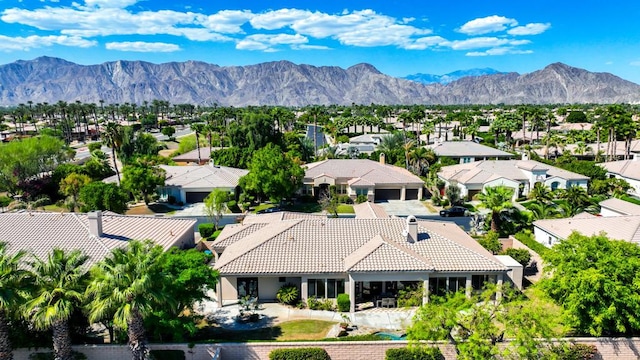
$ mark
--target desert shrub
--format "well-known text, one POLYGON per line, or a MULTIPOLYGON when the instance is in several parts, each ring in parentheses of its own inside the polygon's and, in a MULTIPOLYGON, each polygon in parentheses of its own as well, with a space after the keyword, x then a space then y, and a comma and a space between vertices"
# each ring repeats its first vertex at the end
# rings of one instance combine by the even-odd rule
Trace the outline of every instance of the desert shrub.
POLYGON ((385 360, 444 360, 445 358, 438 347, 408 347, 406 348, 395 348, 387 349, 385 356, 385 360))
POLYGON ((317 298, 313 297, 309 297, 308 299, 307 297, 307 308, 309 308, 311 310, 319 310, 320 308, 320 302, 317 298))
POLYGON ((528 250, 524 249, 519 249, 511 248, 504 251, 503 254, 511 257, 519 263, 524 267, 527 267, 531 259, 531 255, 528 250))
POLYGON ((320 310, 330 311, 334 311, 335 309, 335 304, 333 300, 331 299, 321 299, 319 300, 320 310))
POLYGON ((269 357, 270 360, 329 360, 331 359, 326 351, 322 348, 316 348, 292 348, 276 349, 270 352, 269 357))
POLYGON ((424 290, 422 284, 417 285, 409 286, 402 289, 398 290, 398 307, 410 307, 423 305, 422 304, 424 290))
POLYGON ((298 300, 299 296, 299 290, 295 285, 291 284, 286 284, 277 291, 276 297, 278 301, 284 304, 291 305, 295 304, 298 300))
POLYGON ((198 226, 198 230, 202 238, 208 238, 212 236, 215 230, 215 225, 211 223, 203 223, 198 226))
POLYGON ((362 194, 358 195, 356 199, 356 203, 360 204, 368 201, 368 197, 365 195, 362 194))
POLYGON ((350 295, 342 293, 344 294, 339 294, 337 298, 337 303, 338 311, 343 312, 349 312, 351 303, 350 300, 349 296, 350 295))
POLYGON ((150 351, 151 357, 151 359, 156 360, 184 360, 186 359, 185 354, 183 350, 152 350, 150 351))
POLYGON ((499 236, 497 232, 493 231, 489 231, 482 239, 478 239, 478 243, 493 254, 499 254, 502 250, 502 245, 499 240, 499 236))
POLYGON ((572 343, 568 344, 565 344, 553 346, 550 348, 550 352, 554 355, 556 359, 561 360, 589 360, 594 359, 597 353, 597 349, 595 345, 579 344, 572 343))

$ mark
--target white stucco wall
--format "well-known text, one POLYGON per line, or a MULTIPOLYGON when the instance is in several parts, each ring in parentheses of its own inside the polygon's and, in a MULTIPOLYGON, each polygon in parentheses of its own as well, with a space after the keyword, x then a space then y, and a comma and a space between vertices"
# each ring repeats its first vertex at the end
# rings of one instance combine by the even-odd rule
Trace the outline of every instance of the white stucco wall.
POLYGON ((258 277, 258 297, 260 301, 267 301, 276 300, 276 295, 281 286, 285 285, 286 281, 281 283, 279 281, 279 277, 258 277))
MULTIPOLYGON (((510 179, 503 178, 499 178, 488 182, 484 184, 483 189, 483 190, 488 187, 505 186, 514 189, 513 201, 514 200, 515 201, 518 197, 520 183, 512 180, 510 179)), ((525 193, 526 195, 526 190, 525 193)))
POLYGON ((627 215, 611 209, 605 207, 601 207, 600 215, 603 217, 613 217, 622 216, 627 215))
POLYGON ((631 185, 632 189, 632 191, 636 194, 640 194, 640 181, 638 180, 632 179, 618 175, 618 174, 611 173, 607 173, 607 177, 609 178, 609 177, 613 176, 618 179, 621 179, 626 181, 631 185))
POLYGON ((535 240, 540 243, 548 247, 552 247, 554 245, 559 242, 559 239, 555 236, 536 226, 534 226, 534 232, 535 240))

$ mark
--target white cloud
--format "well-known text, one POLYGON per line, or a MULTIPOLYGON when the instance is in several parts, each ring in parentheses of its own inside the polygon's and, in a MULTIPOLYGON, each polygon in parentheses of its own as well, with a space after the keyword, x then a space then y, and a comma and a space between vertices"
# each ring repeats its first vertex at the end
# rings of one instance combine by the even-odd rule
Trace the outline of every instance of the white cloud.
POLYGON ((232 34, 237 33, 243 33, 241 26, 246 23, 255 16, 248 10, 223 10, 218 13, 201 18, 198 18, 198 22, 205 27, 215 32, 232 34))
POLYGON ((474 19, 466 23, 459 28, 457 31, 469 35, 480 35, 495 32, 503 31, 510 27, 518 25, 518 22, 514 19, 507 18, 502 16, 493 15, 487 17, 474 19))
POLYGON ((466 50, 484 48, 490 48, 507 45, 515 46, 528 44, 531 42, 528 40, 515 40, 503 38, 493 37, 477 37, 463 40, 456 40, 443 43, 441 45, 450 47, 454 50, 466 50))
POLYGON ((147 42, 137 41, 135 42, 109 42, 105 44, 105 48, 109 50, 125 51, 130 52, 171 52, 180 51, 181 49, 178 45, 174 44, 165 43, 159 42, 147 42))
POLYGON ((428 48, 440 45, 449 43, 445 38, 438 36, 426 36, 428 37, 423 37, 416 39, 411 43, 404 46, 405 49, 410 50, 424 50, 428 48))
POLYGON ((531 50, 523 50, 515 49, 511 47, 499 47, 490 49, 480 52, 477 51, 473 52, 469 52, 464 55, 474 57, 483 56, 497 56, 511 54, 530 54, 534 52, 531 50))
POLYGON ((312 15, 313 13, 307 10, 291 9, 278 9, 280 10, 269 11, 261 14, 257 14, 250 20, 250 24, 256 29, 274 30, 293 25, 296 22, 304 19, 312 15))
POLYGON ((521 36, 526 35, 537 35, 543 33, 551 27, 551 23, 530 23, 523 26, 518 26, 510 29, 506 32, 511 35, 521 36))
POLYGON ((57 35, 41 36, 33 35, 25 37, 11 37, 0 35, 0 50, 5 51, 27 51, 36 48, 58 45, 86 48, 94 46, 98 43, 97 42, 77 37, 73 37, 62 35, 57 35))
POLYGON ((86 0, 84 1, 87 6, 91 6, 105 8, 125 8, 134 4, 138 2, 138 0, 86 0))
POLYGON ((299 50, 331 50, 331 48, 327 46, 317 45, 300 44, 298 45, 292 45, 292 49, 299 50))
POLYGON ((256 35, 251 35, 240 41, 236 45, 236 49, 247 50, 276 51, 275 46, 282 45, 299 45, 308 43, 308 38, 298 34, 293 35, 287 34, 254 34, 256 35))

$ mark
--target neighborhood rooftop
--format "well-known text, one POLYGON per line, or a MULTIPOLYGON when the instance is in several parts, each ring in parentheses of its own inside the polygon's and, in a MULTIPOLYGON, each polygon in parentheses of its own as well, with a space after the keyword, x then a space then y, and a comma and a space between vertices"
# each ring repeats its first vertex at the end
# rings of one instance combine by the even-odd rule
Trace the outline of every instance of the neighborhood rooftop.
POLYGON ((160 165, 160 167, 166 171, 166 175, 165 186, 174 186, 186 188, 233 188, 238 186, 239 178, 247 174, 248 170, 216 165, 188 166, 174 166, 160 165))
POLYGON ((422 185, 425 182, 407 170, 402 168, 370 160, 360 159, 330 159, 304 165, 307 169, 305 175, 305 179, 313 179, 323 175, 327 175, 339 179, 352 179, 366 182, 368 184, 418 184, 422 185))
POLYGON ((473 141, 447 141, 445 142, 440 142, 429 146, 438 156, 455 158, 462 157, 487 158, 513 158, 514 154, 477 143, 473 141))
POLYGON ((121 215, 110 212, 100 213, 102 235, 96 236, 93 232, 89 217, 98 214, 35 212, 24 211, 17 213, 0 213, 0 239, 8 243, 10 251, 27 250, 39 257, 46 257, 53 247, 68 250, 79 249, 90 257, 90 262, 96 262, 107 256, 112 249, 126 246, 127 242, 134 239, 139 240, 151 239, 166 250, 175 245, 191 242, 183 245, 193 245, 193 228, 195 224, 195 220, 171 218, 160 218, 148 216, 129 216, 121 215))
POLYGON ((588 177, 552 166, 547 165, 534 160, 483 160, 474 162, 443 167, 439 175, 448 180, 454 180, 463 183, 481 183, 486 182, 491 179, 506 178, 521 181, 525 181, 529 179, 521 170, 546 170, 547 177, 557 177, 568 180, 588 180, 588 177))
POLYGON ((640 216, 622 216, 606 217, 587 216, 583 217, 578 217, 559 219, 551 219, 539 220, 534 222, 535 227, 558 239, 567 239, 571 233, 575 231, 587 236, 597 235, 602 233, 612 239, 629 241, 634 242, 640 242, 640 216))

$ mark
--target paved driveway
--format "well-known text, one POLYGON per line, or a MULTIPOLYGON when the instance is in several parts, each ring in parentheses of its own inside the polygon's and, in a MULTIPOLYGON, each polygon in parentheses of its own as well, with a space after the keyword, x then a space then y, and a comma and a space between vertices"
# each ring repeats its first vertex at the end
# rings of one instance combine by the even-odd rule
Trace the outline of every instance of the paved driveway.
POLYGON ((381 202, 376 202, 376 204, 381 206, 389 215, 395 215, 401 217, 405 217, 411 215, 413 215, 417 217, 422 216, 432 215, 433 213, 418 200, 407 200, 403 201, 399 200, 389 200, 381 202))

